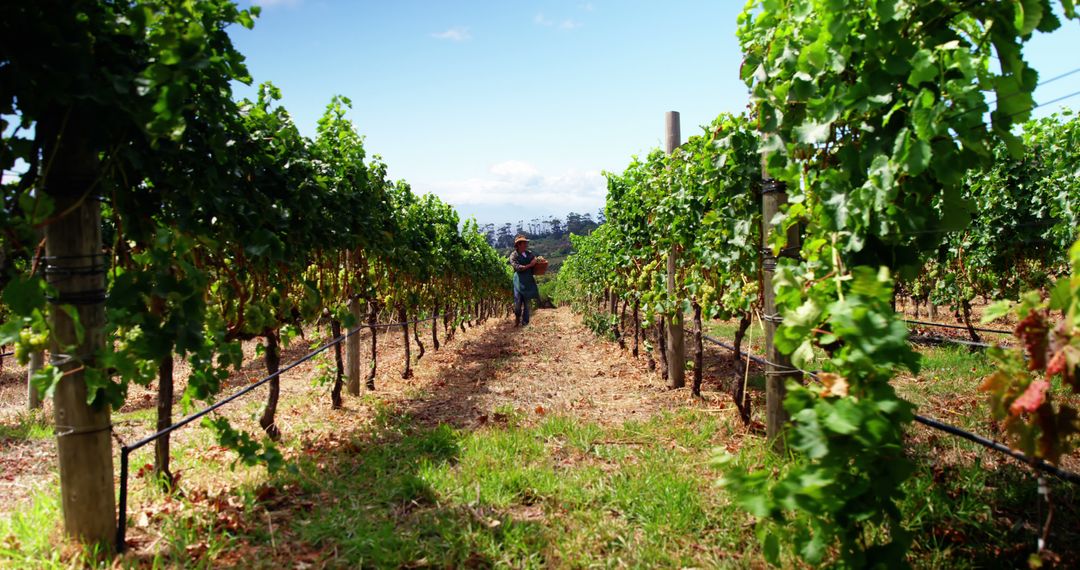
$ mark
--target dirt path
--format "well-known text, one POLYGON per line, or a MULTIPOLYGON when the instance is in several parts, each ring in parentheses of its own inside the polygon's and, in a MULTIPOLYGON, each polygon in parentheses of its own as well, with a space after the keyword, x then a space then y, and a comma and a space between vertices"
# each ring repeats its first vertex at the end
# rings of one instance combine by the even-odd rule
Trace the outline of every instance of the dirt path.
MULTIPOLYGON (((669 390, 658 375, 647 370, 645 357, 635 359, 615 344, 599 338, 584 328, 569 308, 537 311, 528 327, 515 328, 510 321, 497 321, 486 327, 482 334, 467 340, 451 351, 433 355, 418 368, 418 377, 426 388, 418 393, 401 393, 390 399, 421 422, 428 424, 448 423, 457 427, 469 427, 490 421, 510 410, 524 412, 526 417, 536 419, 549 414, 561 414, 604 424, 620 423, 629 419, 643 420, 656 413, 691 403, 689 389, 669 390)), ((697 405, 724 407, 728 404, 722 395, 706 391, 706 399, 697 405)))
MULTIPOLYGON (((467 429, 502 421, 512 412, 528 423, 540 421, 547 415, 558 414, 609 425, 631 420, 643 421, 660 412, 690 405, 733 412, 730 397, 719 391, 731 373, 726 353, 707 352, 704 400, 691 398, 689 388, 670 390, 658 374, 647 369, 644 353, 637 360, 616 344, 595 336, 569 308, 536 311, 529 327, 515 328, 510 319, 495 319, 457 334, 449 343, 440 325, 441 351, 432 350, 429 324, 420 332, 427 354, 413 365, 415 377, 402 380, 403 345, 399 328, 380 332, 375 400, 428 426, 444 423, 467 429)), ((8 365, 1 384, 5 398, 0 407, 0 451, 0 516, 26 504, 37 490, 56 482, 55 444, 51 438, 31 438, 16 434, 27 424, 22 370, 8 365)), ((329 352, 283 376, 278 424, 287 438, 317 436, 303 433, 299 424, 309 415, 328 416, 342 431, 367 425, 377 413, 373 400, 346 397, 344 410, 329 411, 328 386, 313 387, 313 380, 321 374, 320 363, 329 363, 333 352, 329 352)), ((154 385, 145 388, 133 386, 125 407, 117 411, 116 434, 122 441, 132 441, 155 431, 152 416, 154 385), (120 415, 141 410, 152 412, 133 419, 119 419, 120 415)), ((261 359, 255 357, 255 342, 244 343, 245 365, 226 382, 224 395, 264 376, 261 359)), ((266 394, 261 390, 222 411, 239 428, 259 433, 254 417, 245 406, 260 406, 266 394)), ((305 355, 312 340, 294 343, 283 351, 283 363, 305 355)), ((48 402, 33 422, 48 430, 52 410, 48 402)), ((195 426, 174 433, 174 443, 197 435, 195 426)), ((186 368, 180 367, 177 376, 178 399, 186 379, 186 368)), ((174 418, 181 418, 181 410, 175 407, 174 418)), ((361 343, 367 351, 367 333, 361 343)))

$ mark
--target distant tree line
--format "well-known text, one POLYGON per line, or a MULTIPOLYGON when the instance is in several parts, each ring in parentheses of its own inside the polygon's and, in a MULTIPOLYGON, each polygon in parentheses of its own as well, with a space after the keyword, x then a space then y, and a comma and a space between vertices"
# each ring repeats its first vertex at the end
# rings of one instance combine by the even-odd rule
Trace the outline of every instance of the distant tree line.
POLYGON ((531 220, 519 220, 516 225, 508 222, 500 225, 492 224, 485 224, 480 227, 481 232, 485 234, 489 243, 497 249, 512 248, 514 239, 518 235, 524 235, 530 239, 543 238, 557 238, 566 236, 572 233, 578 235, 585 235, 589 234, 605 221, 603 209, 599 209, 595 220, 590 213, 579 214, 575 212, 571 212, 566 216, 565 220, 551 216, 544 218, 535 218, 531 220))

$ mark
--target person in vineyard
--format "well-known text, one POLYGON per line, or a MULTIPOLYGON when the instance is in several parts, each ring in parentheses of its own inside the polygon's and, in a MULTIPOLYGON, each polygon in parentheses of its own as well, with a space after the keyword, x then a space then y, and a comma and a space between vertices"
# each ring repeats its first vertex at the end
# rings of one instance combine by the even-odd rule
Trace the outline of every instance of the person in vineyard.
POLYGON ((530 318, 529 299, 539 298, 538 287, 534 275, 534 267, 537 263, 537 257, 527 249, 528 239, 519 234, 514 241, 514 249, 509 258, 509 262, 514 271, 513 282, 515 319, 515 326, 528 325, 530 318))

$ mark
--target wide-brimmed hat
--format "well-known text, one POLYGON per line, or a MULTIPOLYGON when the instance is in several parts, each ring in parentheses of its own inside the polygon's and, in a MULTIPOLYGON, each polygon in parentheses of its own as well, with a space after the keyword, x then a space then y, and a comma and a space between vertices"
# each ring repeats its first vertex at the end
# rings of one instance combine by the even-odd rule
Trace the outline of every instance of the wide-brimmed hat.
POLYGON ((529 241, 525 236, 519 235, 515 238, 514 243, 515 247, 518 243, 523 242, 528 243, 529 241))

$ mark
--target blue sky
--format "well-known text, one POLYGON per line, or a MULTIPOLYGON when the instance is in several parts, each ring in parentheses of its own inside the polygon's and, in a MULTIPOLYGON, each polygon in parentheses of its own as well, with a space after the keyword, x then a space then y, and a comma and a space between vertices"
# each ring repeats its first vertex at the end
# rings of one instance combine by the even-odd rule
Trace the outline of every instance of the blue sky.
MULTIPOLYGON (((408 180, 416 192, 433 192, 480 222, 513 222, 574 211, 594 214, 603 205, 605 186, 601 170, 620 171, 632 157, 662 144, 664 111, 680 111, 684 139, 721 112, 740 112, 747 104, 746 88, 738 79, 740 53, 735 31, 741 0, 691 0, 664 2, 632 0, 472 1, 460 0, 258 0, 264 9, 253 31, 236 28, 232 34, 256 82, 271 81, 284 90, 284 103, 304 134, 310 135, 332 94, 349 96, 354 106, 350 116, 363 136, 368 153, 382 155, 392 177, 408 180)), ((1073 21, 1054 34, 1035 38, 1025 52, 1044 80, 1080 66, 1080 25, 1073 21)), ((1039 102, 1080 90, 1079 72, 1036 91, 1039 102)), ((241 86, 236 93, 251 97, 253 89, 241 86)), ((1064 102, 1080 108, 1080 97, 1064 102)), ((1039 109, 1042 115, 1060 106, 1039 109)))

